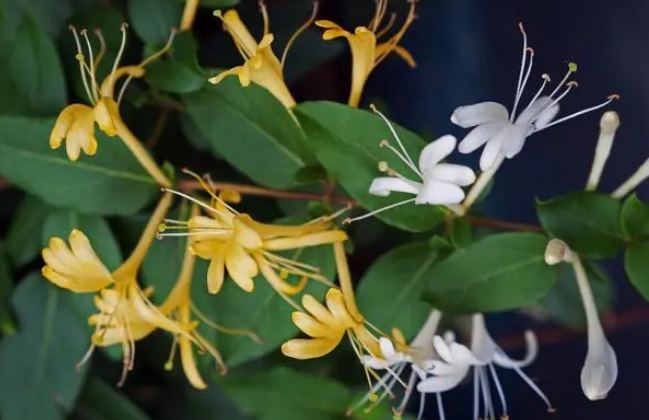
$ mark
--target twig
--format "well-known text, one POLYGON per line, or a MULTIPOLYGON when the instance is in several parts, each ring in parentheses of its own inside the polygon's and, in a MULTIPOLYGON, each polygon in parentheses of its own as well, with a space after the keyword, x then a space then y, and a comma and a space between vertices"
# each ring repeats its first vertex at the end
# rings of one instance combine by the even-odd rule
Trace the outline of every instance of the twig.
MULTIPOLYGON (((305 201, 305 200, 329 202, 344 205, 348 205, 358 208, 362 208, 362 205, 357 201, 349 197, 334 195, 328 191, 324 193, 314 193, 272 189, 250 185, 222 182, 212 182, 216 190, 229 190, 238 192, 244 195, 250 195, 283 199, 305 201)), ((544 232, 540 226, 516 223, 486 218, 467 216, 465 217, 473 226, 491 227, 509 231, 544 232)), ((192 192, 204 189, 196 180, 181 180, 178 188, 184 192, 192 192)))

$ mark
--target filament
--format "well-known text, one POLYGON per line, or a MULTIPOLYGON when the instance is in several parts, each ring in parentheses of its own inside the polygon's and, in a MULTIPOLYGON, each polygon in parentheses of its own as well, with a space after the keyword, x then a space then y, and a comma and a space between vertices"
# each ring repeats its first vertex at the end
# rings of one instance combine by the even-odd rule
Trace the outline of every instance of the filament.
POLYGON ((348 224, 368 218, 385 211, 405 204, 413 202, 417 199, 415 198, 411 198, 383 207, 378 209, 360 216, 353 218, 348 218, 343 221, 344 224, 348 224))
POLYGON ((388 127, 403 153, 403 157, 411 164, 409 166, 418 174, 421 176, 421 174, 418 170, 416 165, 410 157, 395 130, 392 124, 382 112, 380 112, 373 104, 369 106, 373 111, 381 117, 388 127))
POLYGON ((319 2, 316 0, 313 4, 312 12, 308 20, 301 26, 296 30, 286 44, 283 51, 280 61, 280 67, 283 69, 286 59, 289 50, 295 41, 314 21, 318 12, 319 6, 319 2))

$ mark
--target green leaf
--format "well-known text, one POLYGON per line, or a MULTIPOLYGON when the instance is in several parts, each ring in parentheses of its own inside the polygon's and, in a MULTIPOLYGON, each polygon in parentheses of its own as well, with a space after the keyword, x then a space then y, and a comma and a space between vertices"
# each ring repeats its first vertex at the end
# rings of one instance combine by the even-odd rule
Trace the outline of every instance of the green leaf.
POLYGON ((0 117, 0 175, 8 179, 19 187, 38 196, 48 203, 56 206, 73 208, 85 213, 110 214, 131 214, 143 207, 158 190, 156 182, 149 176, 119 139, 98 135, 99 148, 95 156, 82 156, 79 161, 73 162, 69 161, 63 149, 54 151, 49 148, 48 139, 55 121, 15 117, 0 117))
POLYGON ((399 327, 407 337, 413 336, 423 324, 431 310, 430 305, 421 301, 421 296, 425 288, 428 278, 428 272, 439 256, 439 250, 431 247, 426 243, 416 243, 397 247, 377 259, 370 267, 361 280, 357 292, 357 303, 362 314, 372 323, 384 331, 389 331, 393 327, 399 327))
MULTIPOLYGON (((228 8, 239 4, 240 0, 199 0, 200 7, 219 8, 228 8)), ((185 3, 185 0, 173 0, 177 2, 185 3)))
POLYGON ((181 94, 192 92, 198 90, 207 84, 207 77, 198 63, 197 54, 198 45, 190 33, 186 32, 182 32, 175 36, 171 52, 164 57, 154 62, 147 67, 145 75, 146 82, 153 87, 163 91, 181 94))
POLYGON ((134 30, 141 39, 147 43, 163 43, 169 38, 172 28, 177 27, 180 23, 183 8, 180 4, 167 0, 129 0, 128 5, 128 13, 130 22, 134 30))
POLYGON ((322 376, 311 375, 282 367, 276 367, 269 371, 253 374, 229 375, 219 382, 220 386, 229 397, 236 402, 245 414, 264 420, 337 420, 343 418, 351 398, 348 390, 342 385, 322 376))
POLYGON ((631 194, 625 201, 622 206, 621 213, 621 224, 624 234, 629 238, 635 238, 649 235, 649 206, 639 200, 636 194, 631 194))
POLYGON ((134 404, 122 394, 109 385, 97 378, 91 376, 86 383, 78 399, 72 420, 148 420, 149 418, 134 404))
POLYGON ((304 141, 303 135, 287 109, 266 90, 254 84, 246 88, 241 87, 236 77, 228 77, 216 86, 209 86, 199 91, 182 96, 189 115, 201 131, 210 141, 213 152, 221 156, 256 183, 273 188, 285 188, 291 185, 293 178, 297 171, 308 163, 305 158, 304 141))
MULTIPOLYGON (((70 234, 74 229, 82 231, 88 238, 93 248, 106 267, 110 270, 116 269, 122 263, 122 257, 120 248, 106 221, 97 215, 85 215, 74 211, 61 209, 51 213, 44 223, 42 230, 42 246, 46 247, 51 237, 59 237, 67 242, 70 234)), ((85 326, 86 333, 89 337, 94 331, 94 327, 87 324, 88 317, 98 311, 93 302, 93 293, 79 294, 69 293, 68 299, 75 309, 78 318, 85 326)), ((113 360, 121 358, 121 346, 101 347, 113 360)))
POLYGON ((43 224, 48 215, 52 211, 52 207, 43 202, 36 197, 28 195, 23 199, 12 220, 7 235, 7 244, 9 255, 13 263, 16 267, 20 267, 36 258, 39 254, 41 250, 42 240, 41 242, 43 224))
MULTIPOLYGON (((201 332, 207 337, 211 337, 216 346, 221 352, 228 366, 233 367, 266 354, 278 348, 287 340, 298 334, 298 330, 291 320, 291 313, 295 310, 275 292, 261 275, 255 279, 255 289, 253 293, 244 293, 231 279, 226 278, 223 288, 217 295, 208 295, 206 287, 206 264, 201 260, 197 265, 193 284, 192 297, 198 309, 213 321, 228 328, 245 329, 256 333, 264 342, 260 345, 246 336, 228 335, 214 332, 206 325, 201 325, 201 332)), ((334 265, 333 250, 331 246, 303 248, 298 261, 321 268, 321 274, 333 281, 334 265)), ((322 299, 327 289, 324 285, 311 280, 303 292, 313 295, 317 299, 322 299)), ((299 278, 291 276, 286 280, 293 284, 297 284, 299 278)), ((301 299, 300 295, 293 296, 293 300, 299 303, 301 299)), ((286 257, 294 257, 289 253, 286 257)))
POLYGON ((54 286, 39 275, 31 275, 18 286, 13 297, 13 304, 19 320, 19 332, 5 339, 0 346, 0 398, 3 420, 62 420, 73 408, 85 376, 86 369, 77 370, 75 366, 81 360, 89 345, 89 341, 85 326, 77 316, 73 307, 69 300, 72 294, 54 286))
POLYGON ((0 20, 4 21, 0 31, 8 30, 13 32, 20 23, 23 18, 29 17, 49 38, 54 40, 62 27, 70 16, 74 11, 70 0, 58 0, 55 2, 48 0, 5 0, 0 6, 0 20))
POLYGON ((427 272, 428 286, 424 296, 432 305, 445 312, 458 312, 462 313, 502 311, 526 306, 536 302, 550 292, 557 280, 557 272, 555 267, 548 266, 544 261, 544 253, 548 238, 542 235, 529 233, 506 233, 490 236, 476 242, 465 250, 458 251, 445 260, 435 265, 427 272))
POLYGON ((626 250, 625 257, 625 269, 630 281, 643 296, 645 299, 649 300, 649 242, 644 242, 632 245, 626 250))
MULTIPOLYGON (((51 116, 62 110, 67 101, 65 82, 62 66, 53 43, 39 27, 30 15, 24 13, 15 34, 7 36, 6 29, 0 29, 0 58, 3 64, 0 68, 0 80, 2 80, 2 89, 0 93, 0 115, 14 115, 51 116)), ((4 21, 0 13, 0 24, 4 21)))
MULTIPOLYGON (((580 327, 586 325, 586 318, 580 293, 576 281, 572 264, 560 264, 558 280, 553 290, 541 302, 541 309, 546 316, 553 320, 571 327, 580 327)), ((598 266, 583 260, 598 312, 603 315, 611 311, 613 301, 613 285, 606 273, 598 266)))
POLYGON ((0 332, 5 335, 9 335, 15 333, 15 325, 10 306, 10 297, 13 287, 12 273, 10 269, 7 257, 7 250, 3 242, 0 242, 0 332))
POLYGON ((593 192, 575 192, 544 202, 537 202, 537 212, 540 222, 550 235, 564 241, 574 250, 583 255, 596 258, 610 257, 616 254, 624 244, 624 236, 620 224, 620 217, 621 203, 609 196, 593 192))
POLYGON ((453 218, 450 229, 450 239, 452 243, 455 247, 459 249, 463 249, 467 248, 474 242, 472 224, 465 218, 453 218))
MULTIPOLYGON (((351 108, 345 105, 327 102, 308 102, 298 105, 294 110, 307 136, 308 142, 317 153, 318 159, 332 177, 336 178, 349 194, 370 210, 376 210, 411 197, 404 194, 393 194, 389 197, 377 197, 369 193, 369 186, 374 178, 382 176, 377 167, 380 161, 387 161, 392 168, 403 174, 409 175, 413 172, 389 150, 379 146, 380 140, 392 138, 389 129, 380 118, 366 111, 351 108)), ((438 207, 425 205, 419 206, 411 203, 377 214, 378 218, 391 225, 405 230, 419 232, 432 230, 443 218, 445 212, 438 207)), ((410 156, 417 157, 426 143, 412 133, 395 125, 396 129, 410 156)))

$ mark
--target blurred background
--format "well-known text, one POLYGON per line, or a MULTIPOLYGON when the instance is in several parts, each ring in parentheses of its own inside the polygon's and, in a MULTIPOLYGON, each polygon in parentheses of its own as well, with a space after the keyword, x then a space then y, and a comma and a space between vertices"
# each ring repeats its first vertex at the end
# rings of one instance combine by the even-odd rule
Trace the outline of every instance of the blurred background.
MULTIPOLYGON (((620 114, 621 126, 600 186, 602 191, 612 191, 649 156, 649 142, 644 131, 649 105, 649 57, 643 49, 649 36, 649 2, 642 0, 567 2, 559 0, 530 1, 496 0, 422 0, 417 7, 417 19, 402 41, 419 65, 414 70, 392 55, 371 75, 362 108, 374 101, 398 123, 430 139, 448 133, 461 137, 467 133, 450 123, 449 117, 457 106, 490 100, 511 106, 519 70, 522 40, 517 25, 524 22, 530 45, 537 52, 528 90, 534 92, 542 72, 559 81, 565 72, 567 60, 579 63, 578 86, 561 104, 564 115, 597 104, 614 92, 623 98, 610 106, 620 114)), ((644 374, 649 343, 649 308, 625 279, 620 260, 604 265, 605 276, 613 282, 598 286, 597 294, 606 310, 605 324, 611 344, 617 351, 620 375, 616 386, 605 401, 589 402, 582 393, 578 376, 587 350, 581 305, 575 290, 561 296, 573 296, 559 302, 552 295, 532 314, 500 314, 489 317, 490 329, 502 346, 516 354, 521 350, 523 330, 533 327, 542 342, 539 360, 527 370, 552 401, 558 412, 549 415, 533 392, 511 372, 503 373, 511 418, 553 419, 636 417, 649 410, 649 381, 644 374)), ((542 132, 529 139, 522 153, 502 166, 489 199, 478 208, 484 215, 514 222, 537 224, 533 201, 584 188, 599 130, 599 111, 542 132)), ((201 394, 161 371, 169 344, 158 336, 138 347, 138 367, 122 392, 152 419, 232 420, 247 417, 215 387, 201 394)), ((300 38, 288 57, 287 80, 298 102, 323 99, 345 102, 349 88, 350 54, 344 42, 326 43, 319 41, 321 31, 313 29, 300 38)), ((50 28, 69 78, 75 69, 73 41, 62 22, 73 21, 116 26, 135 9, 147 11, 157 7, 183 8, 180 0, 65 0, 58 9, 47 6, 43 10, 62 15, 58 25, 50 28)), ((193 31, 198 44, 200 65, 205 68, 230 67, 241 63, 235 48, 212 14, 213 6, 200 9, 193 31)), ((153 144, 160 159, 172 159, 177 168, 189 164, 196 172, 208 171, 215 161, 198 148, 178 150, 173 143, 184 134, 195 146, 201 139, 191 139, 180 115, 172 115, 169 127, 153 144)), ((280 44, 307 18, 313 3, 305 0, 267 0, 273 33, 280 44)), ((373 221, 354 228, 360 253, 355 257, 353 270, 360 273, 389 246, 379 242, 382 237, 398 238, 402 234, 373 221)), ((330 19, 349 29, 366 23, 374 10, 372 0, 320 0, 319 17, 330 19)), ((470 382, 445 395, 446 419, 470 419, 473 399, 470 382)), ((0 179, 0 233, 5 236, 24 194, 0 179)), ((78 420, 103 419, 96 406, 103 389, 99 386, 86 390, 72 417, 78 420)), ((272 382, 260 390, 246 395, 252 405, 276 403, 286 396, 272 382)), ((238 9, 255 34, 261 32, 262 24, 256 1, 241 0, 238 9)), ((99 355, 94 367, 110 385, 117 380, 116 364, 99 355)), ((353 383, 361 379, 349 372, 353 357, 343 353, 333 375, 353 383)), ((138 121, 140 132, 151 131, 156 119, 153 110, 143 107, 136 111, 151 115, 138 121)), ((270 362, 305 368, 300 363, 288 362, 276 354, 243 369, 253 369, 270 362)), ((23 1, 39 11, 38 0, 0 0, 4 13, 23 1)), ((404 0, 390 0, 390 7, 403 18, 408 7, 404 0)), ((267 217, 279 216, 296 208, 269 205, 267 217)), ((438 418, 434 400, 431 396, 424 418, 438 418)), ((10 113, 20 97, 0 103, 0 110, 10 113)), ((477 155, 455 158, 477 168, 477 155)), ((232 181, 247 181, 239 173, 223 168, 232 181)), ((15 279, 40 266, 37 262, 21 269, 15 279)), ((127 54, 137 57, 137 42, 133 40, 127 54)), ((10 91, 9 82, 0 80, 0 90, 10 91)), ((569 277, 557 287, 572 288, 569 277)), ((639 190, 640 196, 648 199, 646 186, 639 190)), ((156 19, 154 11, 139 19, 156 19)), ((307 369, 318 372, 316 361, 307 369)), ((79 88, 71 83, 70 92, 79 88)))

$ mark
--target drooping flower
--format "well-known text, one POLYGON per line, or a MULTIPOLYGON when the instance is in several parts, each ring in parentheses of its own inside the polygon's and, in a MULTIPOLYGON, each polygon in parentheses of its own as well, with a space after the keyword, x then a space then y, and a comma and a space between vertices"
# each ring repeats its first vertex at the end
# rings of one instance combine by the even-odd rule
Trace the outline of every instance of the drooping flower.
POLYGON ((605 336, 598 314, 595 302, 585 269, 579 255, 569 248, 566 243, 558 239, 552 239, 546 247, 545 262, 551 265, 566 262, 572 264, 587 319, 588 343, 588 352, 581 373, 581 384, 584 395, 591 400, 605 399, 617 380, 618 370, 617 360, 615 352, 605 336))
POLYGON ((577 65, 569 62, 567 73, 554 90, 548 95, 543 94, 550 77, 546 74, 542 75, 542 85, 524 109, 517 114, 533 65, 534 50, 528 47, 526 34, 521 23, 520 28, 523 38, 523 50, 522 59, 514 103, 511 113, 501 104, 494 102, 486 102, 458 107, 451 116, 452 123, 464 128, 476 127, 460 142, 458 149, 462 153, 470 153, 484 145, 485 146, 480 159, 480 167, 484 172, 500 165, 505 157, 511 159, 520 152, 529 136, 570 119, 601 108, 620 97, 615 94, 611 95, 602 103, 574 113, 562 118, 555 120, 559 110, 559 103, 573 88, 577 87, 577 82, 569 80, 570 76, 577 71, 577 65))
POLYGON ((379 39, 385 36, 390 31, 395 19, 395 14, 386 25, 382 26, 387 10, 388 0, 374 0, 376 5, 374 16, 367 26, 357 26, 353 34, 345 30, 340 25, 328 20, 316 20, 316 25, 325 29, 322 39, 327 40, 343 37, 347 40, 352 54, 352 74, 351 89, 348 104, 353 107, 358 107, 365 84, 371 73, 390 53, 394 52, 406 61, 411 67, 415 67, 416 63, 408 51, 399 44, 404 35, 416 17, 415 12, 415 1, 410 1, 410 9, 405 21, 400 30, 384 41, 380 42, 379 39))
POLYGON ((167 190, 189 199, 201 207, 209 216, 198 215, 186 221, 169 220, 159 227, 159 236, 189 236, 191 248, 199 257, 210 261, 207 277, 208 292, 217 294, 223 285, 226 271, 239 287, 248 292, 252 292, 254 288, 253 279, 260 273, 277 292, 284 296, 297 294, 305 287, 309 278, 329 284, 328 280, 318 273, 320 269, 277 254, 278 251, 297 250, 306 247, 345 241, 347 237, 344 232, 332 228, 330 220, 338 215, 316 219, 301 225, 277 225, 260 223, 252 219, 249 215, 240 213, 225 201, 227 200, 238 202, 241 196, 224 191, 219 195, 199 177, 189 173, 203 184, 205 190, 211 197, 211 203, 208 204, 179 192, 167 190), (296 275, 301 279, 298 285, 291 284, 284 279, 289 275, 296 275))
POLYGON ((253 82, 263 87, 271 93, 287 108, 292 108, 296 103, 287 86, 283 74, 283 67, 288 51, 295 40, 313 21, 317 12, 317 1, 310 19, 295 32, 285 47, 281 60, 276 57, 272 49, 274 38, 273 34, 269 32, 269 21, 267 12, 264 3, 259 3, 264 22, 264 32, 261 41, 257 43, 235 10, 231 9, 224 13, 219 10, 215 11, 215 15, 223 22, 225 28, 230 34, 237 48, 244 60, 242 65, 222 72, 216 76, 209 79, 210 83, 218 84, 226 77, 232 75, 238 76, 240 84, 245 88, 253 82))
POLYGON ((158 204, 134 251, 122 265, 112 272, 102 263, 85 234, 77 230, 73 230, 69 238, 70 247, 60 238, 55 237, 50 240, 48 247, 41 252, 46 265, 42 269, 43 276, 56 285, 77 293, 97 293, 95 304, 100 312, 88 318, 90 323, 96 327, 91 339, 91 346, 81 363, 86 362, 97 346, 107 346, 118 344, 122 345, 124 357, 124 368, 121 383, 123 383, 127 372, 133 367, 135 342, 145 337, 158 328, 181 334, 187 334, 183 327, 167 317, 148 299, 152 289, 142 290, 137 282, 137 273, 151 243, 155 238, 157 226, 164 217, 171 203, 172 194, 166 194, 158 204))
POLYGON ((586 186, 586 190, 593 191, 597 189, 603 170, 605 164, 611 152, 615 135, 620 124, 619 115, 614 111, 607 111, 602 116, 600 120, 600 132, 590 173, 586 186))
POLYGON ((448 135, 443 136, 427 145, 422 151, 417 166, 409 155, 392 124, 385 116, 373 107, 374 111, 386 122, 397 144, 398 148, 391 145, 387 140, 383 140, 380 145, 389 149, 413 172, 417 180, 413 180, 391 168, 387 162, 383 161, 379 162, 379 169, 389 176, 375 178, 368 189, 371 194, 379 196, 387 196, 394 192, 411 194, 416 196, 387 206, 353 219, 347 219, 346 222, 361 220, 379 213, 408 203, 438 205, 444 205, 454 210, 454 206, 464 200, 465 194, 462 188, 472 184, 475 180, 475 174, 470 168, 462 165, 441 162, 455 150, 456 141, 455 137, 448 135))
POLYGON ((67 106, 60 114, 51 133, 49 142, 51 149, 59 149, 65 140, 67 156, 70 160, 75 161, 79 158, 81 150, 88 155, 95 155, 97 148, 97 141, 95 135, 95 124, 108 136, 112 137, 118 135, 126 141, 125 137, 134 137, 122 121, 118 109, 125 90, 132 78, 139 78, 143 76, 145 66, 167 52, 171 47, 174 35, 174 30, 167 43, 161 50, 145 59, 137 65, 119 66, 126 44, 126 23, 121 26, 122 36, 121 46, 113 64, 112 71, 100 84, 98 80, 98 67, 105 54, 106 48, 104 38, 99 30, 95 31, 100 44, 100 49, 95 58, 92 44, 86 30, 78 31, 70 25, 77 47, 77 53, 76 58, 79 65, 83 83, 90 105, 76 103, 67 106), (115 89, 117 83, 122 77, 126 77, 116 98, 115 89), (86 45, 88 56, 84 53, 81 38, 86 45))

